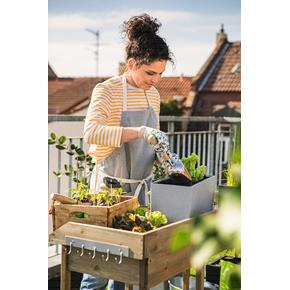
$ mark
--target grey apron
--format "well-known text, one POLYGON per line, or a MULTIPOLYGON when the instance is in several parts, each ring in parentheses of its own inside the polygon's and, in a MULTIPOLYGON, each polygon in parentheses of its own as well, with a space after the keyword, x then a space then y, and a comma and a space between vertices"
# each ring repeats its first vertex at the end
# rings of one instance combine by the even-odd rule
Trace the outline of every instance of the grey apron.
MULTIPOLYGON (((116 149, 104 160, 95 166, 90 184, 92 189, 95 189, 96 192, 100 191, 104 185, 102 179, 106 176, 117 179, 121 183, 122 187, 128 194, 138 196, 139 203, 142 205, 148 204, 149 202, 147 193, 150 187, 152 176, 152 169, 155 156, 154 150, 148 142, 142 139, 136 139, 121 145, 122 146, 116 149)), ((148 105, 146 109, 142 110, 130 111, 127 110, 127 84, 125 75, 122 76, 123 100, 123 109, 120 126, 123 127, 136 127, 145 126, 157 129, 158 125, 158 119, 156 114, 150 104, 147 96, 145 92, 148 105)))

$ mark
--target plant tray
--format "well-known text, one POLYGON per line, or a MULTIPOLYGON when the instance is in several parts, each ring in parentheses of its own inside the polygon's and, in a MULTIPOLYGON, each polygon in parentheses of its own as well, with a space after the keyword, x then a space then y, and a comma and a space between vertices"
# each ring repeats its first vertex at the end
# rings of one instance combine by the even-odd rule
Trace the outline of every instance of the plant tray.
POLYGON ((59 202, 55 202, 53 208, 52 214, 53 226, 53 230, 57 229, 63 225, 68 222, 74 222, 94 225, 106 227, 112 227, 113 218, 117 215, 125 213, 129 210, 135 210, 138 206, 138 202, 137 197, 131 196, 120 196, 120 202, 114 205, 110 206, 98 206, 79 204, 66 204, 59 202))

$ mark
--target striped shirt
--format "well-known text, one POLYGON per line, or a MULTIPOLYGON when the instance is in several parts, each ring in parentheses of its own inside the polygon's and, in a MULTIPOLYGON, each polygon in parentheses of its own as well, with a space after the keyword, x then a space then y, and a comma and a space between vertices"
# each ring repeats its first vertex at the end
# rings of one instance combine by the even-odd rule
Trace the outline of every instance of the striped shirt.
MULTIPOLYGON (((87 143, 91 145, 88 152, 95 160, 98 163, 110 155, 114 149, 121 146, 122 127, 120 125, 123 108, 122 76, 118 76, 109 79, 102 83, 96 85, 93 91, 89 107, 87 112, 84 129, 84 138, 87 143)), ((160 96, 156 88, 152 86, 150 89, 146 90, 146 96, 144 89, 135 87, 127 83, 127 110, 132 111, 145 109, 148 105, 147 98, 151 107, 156 112, 159 126, 160 100, 160 96)))

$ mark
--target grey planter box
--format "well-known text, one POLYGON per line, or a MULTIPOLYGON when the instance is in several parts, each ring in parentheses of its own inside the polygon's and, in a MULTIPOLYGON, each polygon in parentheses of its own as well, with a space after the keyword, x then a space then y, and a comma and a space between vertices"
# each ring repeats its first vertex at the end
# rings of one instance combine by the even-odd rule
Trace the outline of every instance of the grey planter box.
POLYGON ((208 212, 213 210, 214 198, 214 193, 217 187, 217 180, 216 176, 211 176, 191 186, 186 186, 167 184, 161 181, 153 182, 151 186, 151 207, 153 211, 157 210, 160 211, 166 215, 170 223, 180 220, 193 217, 194 216, 203 213, 208 212))

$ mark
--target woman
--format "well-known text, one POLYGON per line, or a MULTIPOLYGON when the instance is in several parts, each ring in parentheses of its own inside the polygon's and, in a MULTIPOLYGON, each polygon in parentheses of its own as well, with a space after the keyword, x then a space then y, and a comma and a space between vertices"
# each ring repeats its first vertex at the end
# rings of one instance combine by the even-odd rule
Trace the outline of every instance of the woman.
MULTIPOLYGON (((98 191, 104 186, 104 176, 116 179, 120 182, 124 190, 130 194, 138 196, 141 205, 147 204, 146 195, 150 185, 155 154, 149 142, 149 137, 153 129, 159 129, 160 96, 154 85, 158 83, 165 68, 168 60, 172 62, 171 54, 165 41, 156 34, 161 24, 146 14, 132 17, 123 24, 123 29, 129 41, 126 47, 126 57, 127 71, 121 76, 112 78, 96 86, 93 92, 86 118, 84 132, 84 137, 87 143, 91 145, 89 152, 95 159, 96 166, 92 174, 91 187, 98 191)), ((80 289, 104 289, 107 283, 107 279, 84 274, 80 289)), ((123 288, 121 283, 115 283, 115 288, 123 288)))

